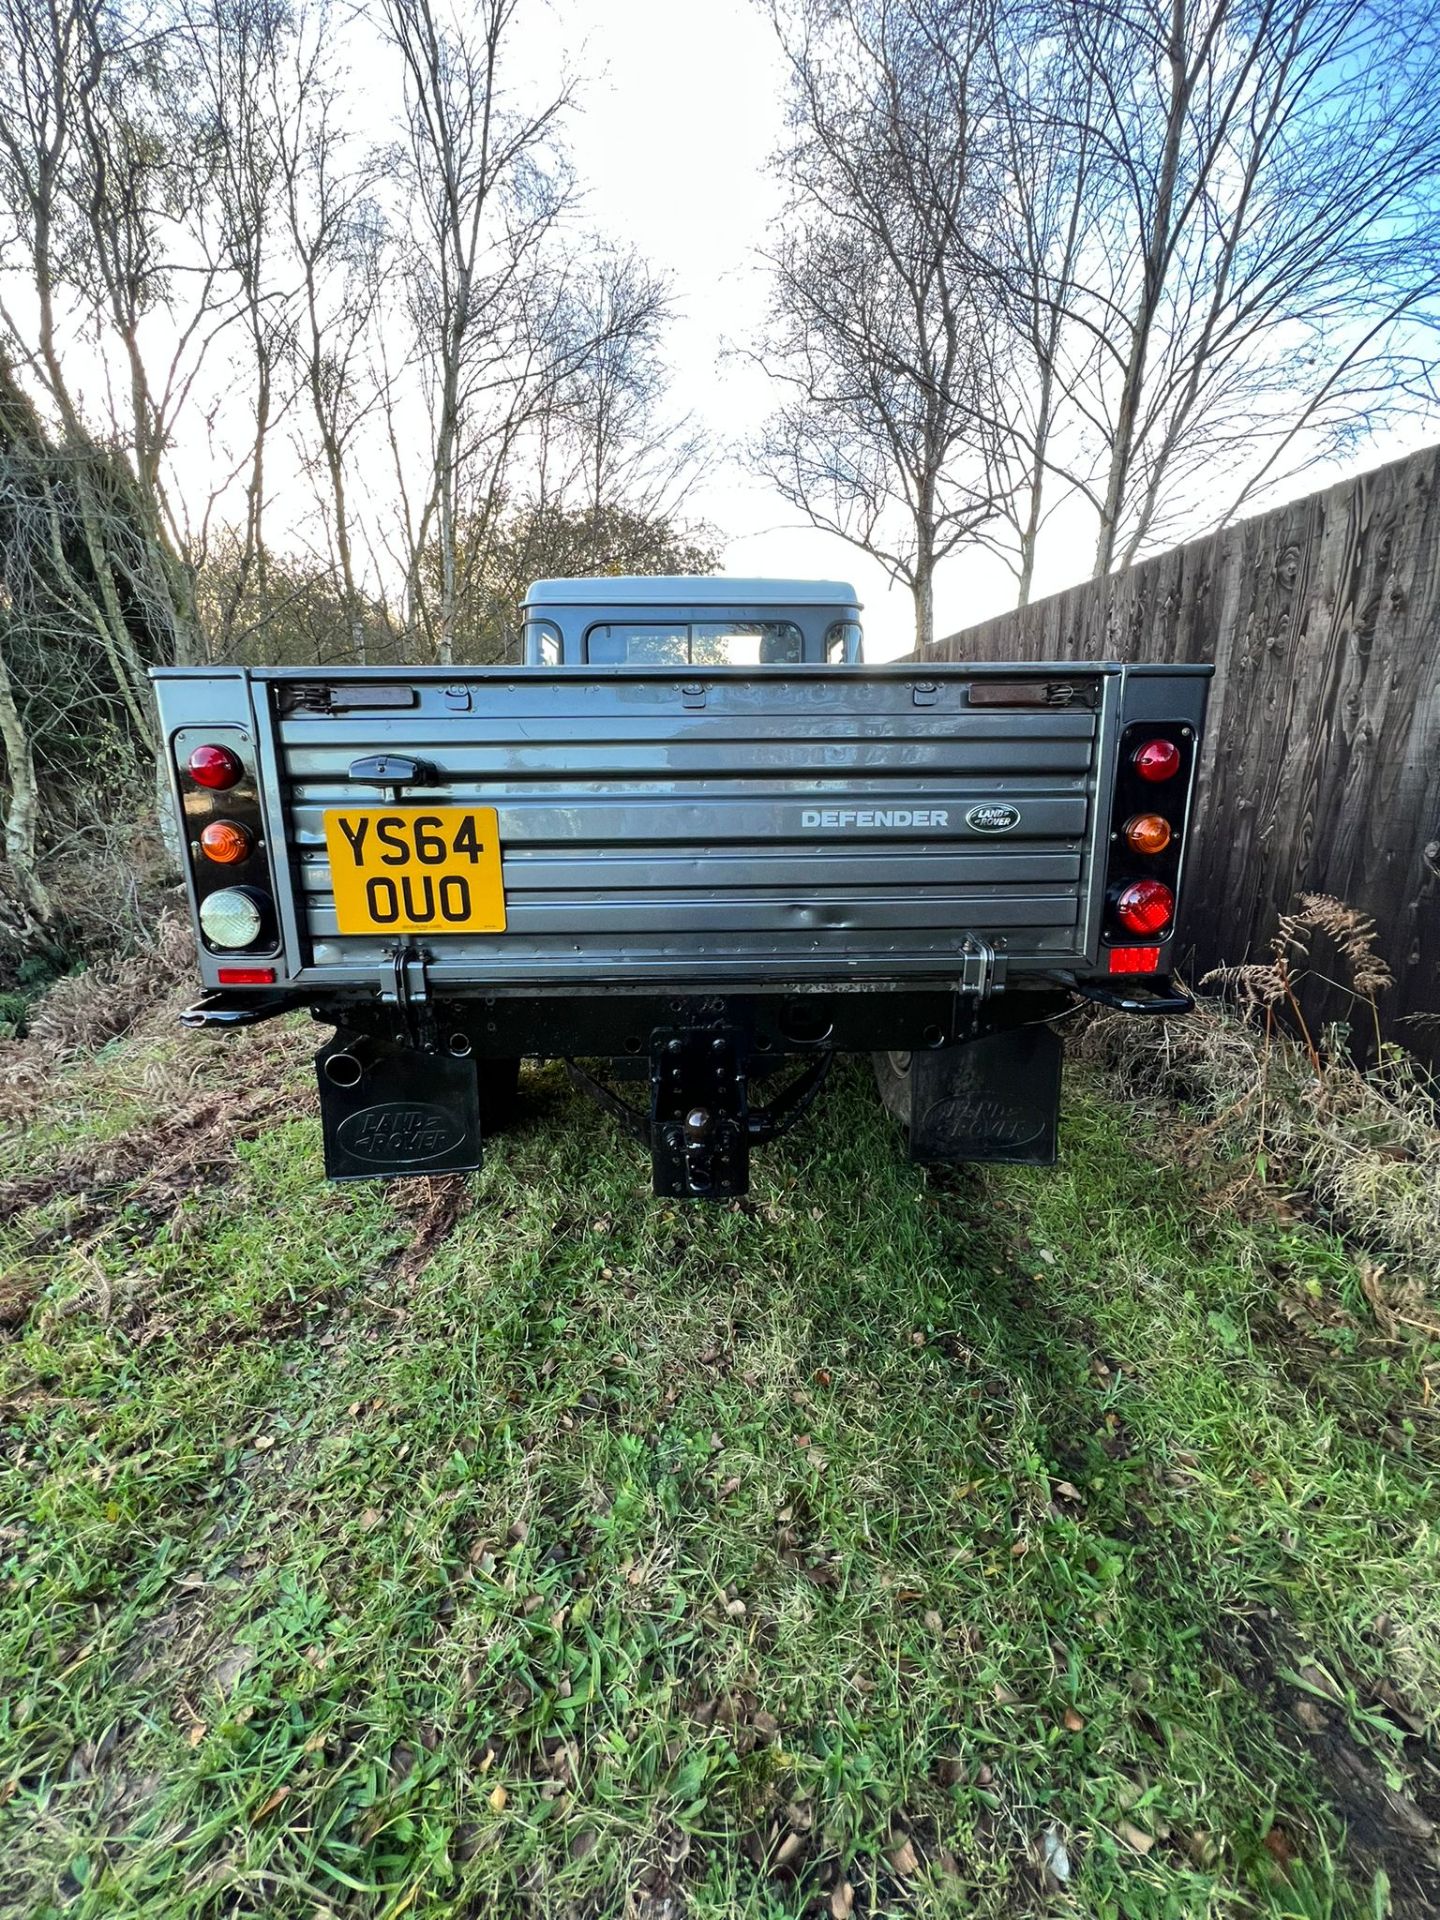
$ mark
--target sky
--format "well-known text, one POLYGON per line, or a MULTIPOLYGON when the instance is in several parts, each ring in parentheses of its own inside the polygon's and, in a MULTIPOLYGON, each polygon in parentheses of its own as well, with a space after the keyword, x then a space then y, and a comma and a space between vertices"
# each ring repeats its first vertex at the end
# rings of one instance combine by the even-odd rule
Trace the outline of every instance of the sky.
MULTIPOLYGON (((811 528, 770 488, 746 475, 742 454, 744 437, 759 426, 774 398, 760 372, 725 358, 726 344, 750 338, 763 319, 766 287, 754 250, 783 215, 781 192, 766 163, 784 133, 784 73, 774 35, 760 8, 746 0, 560 0, 550 26, 581 75, 583 109, 571 123, 567 142, 580 178, 588 183, 587 217, 595 226, 633 243, 674 276, 679 317, 669 340, 678 408, 693 412, 735 455, 707 477, 688 502, 689 511, 723 532, 725 571, 764 576, 826 577, 852 581, 864 603, 868 657, 892 658, 913 645, 913 614, 908 590, 892 585, 879 563, 837 536, 811 528)), ((1013 603, 1013 584, 999 564, 979 556, 946 568, 937 584, 936 632, 950 632, 1013 603)), ((1073 570, 1084 573, 1089 555, 1082 553, 1073 570)))
MULTIPOLYGON (((726 572, 831 577, 853 581, 864 604, 867 654, 882 660, 913 646, 913 614, 908 590, 891 582, 880 564, 843 539, 808 526, 769 486, 745 473, 742 442, 759 426, 774 397, 759 371, 724 356, 725 345, 756 336, 766 310, 764 276, 755 251, 783 216, 782 192, 766 165, 785 131, 785 73, 773 30, 756 0, 553 0, 543 25, 535 6, 520 15, 530 60, 563 59, 580 75, 583 107, 569 126, 567 145, 589 191, 586 215, 594 226, 633 243, 674 276, 679 317, 669 340, 677 406, 694 413, 731 452, 694 493, 688 508, 721 531, 726 572)), ((952 633, 1014 606, 1014 577, 995 556, 973 550, 953 557, 936 574, 935 632, 952 633)), ((1060 506, 1042 543, 1034 589, 1037 598, 1089 576, 1096 525, 1079 502, 1060 506)), ((1367 468, 1409 450, 1427 435, 1417 426, 1379 436, 1362 459, 1367 468)), ((1341 478, 1354 462, 1315 467, 1288 491, 1303 494, 1341 478)))

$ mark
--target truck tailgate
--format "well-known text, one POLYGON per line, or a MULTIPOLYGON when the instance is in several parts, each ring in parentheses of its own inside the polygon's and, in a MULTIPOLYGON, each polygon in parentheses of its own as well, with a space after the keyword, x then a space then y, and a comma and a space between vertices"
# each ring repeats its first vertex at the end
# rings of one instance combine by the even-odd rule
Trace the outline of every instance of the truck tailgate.
POLYGON ((382 804, 383 794, 348 777, 354 759, 383 750, 432 763, 435 783, 406 791, 403 804, 492 806, 497 809, 508 920, 504 933, 421 935, 435 980, 531 987, 585 980, 879 980, 953 977, 966 936, 980 936, 1015 960, 1064 965, 1092 947, 1099 890, 1093 838, 1121 683, 1114 668, 1068 672, 1066 704, 1026 704, 1047 678, 1012 667, 586 671, 477 669, 385 676, 411 700, 405 708, 325 706, 325 688, 346 678, 278 670, 254 673, 256 702, 269 702, 270 768, 291 859, 293 927, 309 980, 372 981, 395 939, 338 933, 323 824, 327 809, 382 804), (980 686, 1017 693, 1009 705, 971 699, 980 686))

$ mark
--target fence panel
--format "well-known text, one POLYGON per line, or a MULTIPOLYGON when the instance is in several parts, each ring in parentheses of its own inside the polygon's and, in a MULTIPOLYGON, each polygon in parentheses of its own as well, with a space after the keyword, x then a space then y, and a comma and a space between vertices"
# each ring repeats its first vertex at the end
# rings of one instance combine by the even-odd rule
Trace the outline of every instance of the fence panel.
MULTIPOLYGON (((1440 1034, 1406 1016, 1440 1013, 1440 448, 1431 448, 1144 562, 1125 575, 1092 581, 936 642, 927 658, 1213 661, 1216 666, 1182 936, 1197 969, 1252 957, 1263 949, 1279 914, 1301 889, 1332 893, 1376 917, 1382 949, 1397 978, 1384 1010, 1395 1034, 1435 1058, 1440 1034)), ((1316 992, 1313 1010, 1323 1018, 1344 1014, 1346 999, 1316 992)))

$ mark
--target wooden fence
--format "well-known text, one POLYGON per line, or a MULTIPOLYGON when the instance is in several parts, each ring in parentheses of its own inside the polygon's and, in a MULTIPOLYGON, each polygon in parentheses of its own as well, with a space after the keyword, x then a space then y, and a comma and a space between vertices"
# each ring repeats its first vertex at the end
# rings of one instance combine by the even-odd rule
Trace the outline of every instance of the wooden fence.
MULTIPOLYGON (((1331 892, 1375 917, 1397 986, 1384 996, 1384 1011, 1395 1035, 1433 1058, 1440 1049, 1440 1031, 1405 1016, 1440 1013, 1440 448, 1431 448, 1143 563, 1124 575, 1093 581, 936 642, 927 658, 1020 660, 1105 658, 1152 662, 1212 661, 1216 664, 1181 934, 1196 970, 1260 954, 1282 912, 1300 890, 1331 892)), ((1344 1013, 1347 1001, 1317 992, 1314 1010, 1326 1018, 1344 1013)))

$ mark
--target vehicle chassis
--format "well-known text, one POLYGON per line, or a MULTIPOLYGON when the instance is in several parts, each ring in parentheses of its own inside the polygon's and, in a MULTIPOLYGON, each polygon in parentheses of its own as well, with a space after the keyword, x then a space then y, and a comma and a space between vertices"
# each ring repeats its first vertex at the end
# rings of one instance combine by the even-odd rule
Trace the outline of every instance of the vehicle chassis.
POLYGON ((1062 1042, 1048 1022, 1073 1006, 1076 993, 1134 1013, 1174 1013, 1191 1004, 1173 991, 1113 992, 1059 973, 1013 992, 990 994, 994 955, 966 955, 979 963, 952 988, 821 985, 790 991, 665 992, 625 989, 579 998, 563 992, 488 992, 432 998, 425 989, 424 953, 404 947, 394 955, 394 987, 385 994, 331 995, 318 1004, 301 995, 209 994, 183 1016, 188 1026, 218 1028, 246 1025, 304 1006, 337 1032, 316 1058, 328 1174, 338 1179, 476 1170, 483 1162, 483 1136, 507 1120, 520 1055, 565 1060, 572 1078, 651 1152, 654 1194, 674 1198, 729 1198, 746 1193, 750 1147, 784 1132, 808 1111, 837 1053, 873 1056, 886 1103, 907 1128, 910 1157, 920 1162, 1054 1161, 1062 1042))

